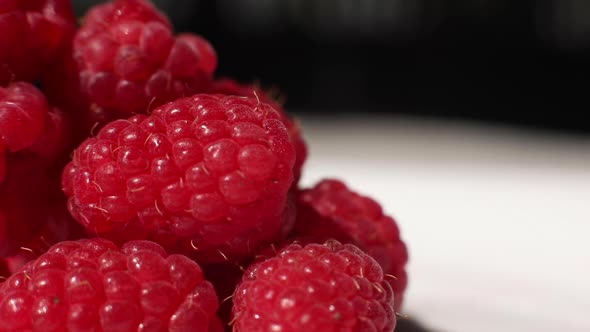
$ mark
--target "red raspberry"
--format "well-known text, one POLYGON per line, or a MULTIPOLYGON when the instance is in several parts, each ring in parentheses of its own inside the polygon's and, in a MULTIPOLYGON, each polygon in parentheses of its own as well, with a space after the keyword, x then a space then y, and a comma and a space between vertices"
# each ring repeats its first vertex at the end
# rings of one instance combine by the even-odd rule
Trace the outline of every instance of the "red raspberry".
POLYGON ((350 331, 393 331, 396 321, 393 305, 393 295, 389 284, 383 278, 383 272, 376 261, 356 247, 350 244, 343 245, 336 241, 328 241, 323 244, 309 244, 304 246, 294 243, 278 251, 275 256, 254 264, 246 270, 242 283, 238 286, 233 299, 234 332, 248 331, 323 332, 350 331))
POLYGON ((172 25, 166 16, 156 8, 153 5, 149 0, 115 0, 115 1, 98 4, 89 9, 84 18, 84 24, 87 25, 97 24, 102 25, 108 25, 116 23, 122 20, 130 20, 142 22, 147 22, 151 21, 160 22, 170 29, 172 25))
POLYGON ((53 62, 66 45, 70 42, 75 29, 75 18, 71 7, 70 0, 1 0, 0 5, 0 59, 0 84, 18 80, 32 81, 38 78, 47 65, 53 62))
MULTIPOLYGON (((77 115, 87 133, 95 123, 103 124, 114 119, 127 117, 134 113, 145 113, 164 103, 200 92, 204 92, 217 65, 217 57, 211 45, 202 37, 192 34, 181 34, 175 37, 168 19, 146 0, 117 0, 111 3, 98 5, 89 11, 84 23, 75 35, 72 52, 76 67, 72 69, 67 59, 63 65, 64 76, 75 75, 81 96, 70 94, 56 99, 82 98, 84 102, 80 109, 71 110, 77 115)), ((59 75, 48 78, 45 84, 50 85, 55 82, 69 87, 73 83, 63 83, 59 75)), ((65 104, 81 104, 79 100, 65 104)))
POLYGON ((103 239, 93 239, 59 243, 37 259, 27 264, 0 286, 0 331, 130 331, 207 331, 211 321, 216 321, 215 312, 218 306, 218 300, 212 285, 204 279, 200 266, 183 255, 167 255, 163 248, 153 242, 145 241, 129 242, 120 249, 111 242, 103 239))
POLYGON ((19 247, 23 246, 35 236, 47 221, 48 211, 62 195, 59 190, 59 177, 55 169, 67 143, 67 127, 62 113, 48 105, 42 93, 29 83, 18 82, 4 88, 0 87, 0 257, 12 256, 19 247))
POLYGON ((234 95, 254 98, 258 98, 262 102, 269 104, 278 111, 288 131, 296 153, 296 159, 294 169, 294 175, 295 179, 294 184, 296 184, 301 176, 303 165, 307 157, 308 152, 306 143, 303 137, 300 124, 287 113, 279 102, 257 86, 253 85, 248 85, 242 84, 234 80, 227 78, 223 78, 214 81, 209 89, 209 93, 216 94, 234 95))
POLYGON ((297 201, 297 220, 294 233, 296 237, 311 237, 317 240, 322 240, 333 238, 344 243, 352 243, 365 251, 379 263, 386 274, 394 292, 396 309, 400 309, 403 301, 403 297, 407 282, 405 267, 408 260, 408 254, 406 246, 400 238, 400 233, 395 221, 391 217, 384 215, 381 206, 371 198, 360 195, 350 190, 340 181, 328 179, 320 182, 313 188, 300 192, 297 201))
MULTIPOLYGON (((7 174, 12 153, 29 153, 45 157, 50 160, 57 158, 64 148, 67 140, 67 128, 63 114, 57 109, 49 106, 45 97, 38 89, 29 83, 18 82, 5 87, 0 87, 0 165, 1 173, 7 174)), ((3 177, 0 177, 1 182, 3 177)))
POLYGON ((104 127, 97 136, 86 140, 74 153, 73 160, 64 170, 63 185, 72 215, 91 232, 113 239, 145 238, 154 240, 169 248, 198 256, 205 263, 249 256, 265 243, 276 240, 289 231, 294 220, 294 207, 287 204, 288 191, 293 181, 294 150, 279 114, 271 107, 254 99, 232 96, 195 95, 189 98, 183 98, 156 109, 150 116, 138 115, 126 120, 117 120, 104 127))

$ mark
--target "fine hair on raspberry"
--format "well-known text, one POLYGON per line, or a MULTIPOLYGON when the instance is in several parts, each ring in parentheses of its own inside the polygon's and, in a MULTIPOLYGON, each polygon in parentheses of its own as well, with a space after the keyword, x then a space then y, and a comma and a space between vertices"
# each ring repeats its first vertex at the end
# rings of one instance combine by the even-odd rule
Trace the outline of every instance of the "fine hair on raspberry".
POLYGON ((150 241, 132 241, 119 248, 111 242, 103 239, 93 239, 62 242, 50 248, 45 254, 27 264, 0 285, 0 331, 71 332, 96 331, 128 332, 145 331, 208 331, 210 323, 217 325, 215 315, 218 305, 218 300, 212 285, 203 278, 203 272, 198 264, 181 255, 167 255, 162 247, 150 241))
POLYGON ((294 149, 280 115, 271 107, 253 98, 201 94, 171 102, 157 109, 150 115, 139 115, 107 124, 96 136, 88 139, 75 150, 72 161, 66 166, 63 176, 63 188, 69 199, 69 208, 73 216, 92 233, 117 240, 127 240, 131 238, 149 238, 170 249, 199 257, 204 262, 219 261, 250 256, 261 246, 280 239, 291 229, 294 221, 293 204, 288 204, 288 193, 293 181, 294 149))
POLYGON ((350 244, 342 244, 334 240, 329 240, 322 244, 314 243, 303 245, 296 242, 285 246, 275 252, 268 250, 261 255, 258 261, 250 266, 245 272, 241 283, 236 289, 233 299, 233 332, 270 331, 297 332, 358 331, 392 332, 396 324, 392 289, 384 279, 382 270, 376 261, 357 247, 350 244))

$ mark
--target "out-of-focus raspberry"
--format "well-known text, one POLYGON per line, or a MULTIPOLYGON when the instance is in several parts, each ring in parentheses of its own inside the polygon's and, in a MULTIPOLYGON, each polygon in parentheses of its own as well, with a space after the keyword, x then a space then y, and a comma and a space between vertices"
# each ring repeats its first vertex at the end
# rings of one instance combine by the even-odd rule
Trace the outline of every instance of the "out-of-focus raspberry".
POLYGON ((212 46, 203 37, 188 33, 180 34, 175 36, 171 25, 166 16, 146 0, 116 0, 111 2, 97 5, 89 11, 75 36, 70 54, 65 54, 58 67, 44 78, 43 85, 48 87, 50 98, 72 115, 83 135, 87 136, 92 128, 97 129, 111 120, 128 117, 134 114, 144 114, 167 102, 205 91, 210 82, 217 65, 217 56, 212 46), (69 90, 55 89, 56 86, 65 86, 69 90))
POLYGON ((406 246, 400 237, 400 232, 396 223, 391 217, 384 214, 380 205, 372 199, 361 195, 347 188, 345 184, 337 180, 327 179, 318 183, 315 187, 301 191, 298 195, 297 204, 297 220, 293 236, 297 238, 302 237, 313 238, 320 241, 333 238, 344 243, 351 243, 362 249, 374 258, 381 266, 394 292, 394 297, 397 311, 401 308, 407 283, 406 264, 408 260, 408 252, 406 246))
POLYGON ((70 0, 1 0, 0 5, 0 54, 0 86, 15 81, 33 81, 39 78, 47 66, 53 63, 63 50, 70 42, 75 30, 75 20, 70 0))

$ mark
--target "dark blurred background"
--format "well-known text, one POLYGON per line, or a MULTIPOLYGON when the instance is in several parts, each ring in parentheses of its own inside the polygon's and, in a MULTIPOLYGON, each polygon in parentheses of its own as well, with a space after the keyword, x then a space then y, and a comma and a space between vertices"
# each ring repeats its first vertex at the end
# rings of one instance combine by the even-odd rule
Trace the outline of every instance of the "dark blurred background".
MULTIPOLYGON (((154 0, 156 4, 170 16, 178 32, 193 31, 210 38, 220 57, 219 75, 234 77, 243 81, 258 81, 265 87, 277 86, 287 97, 288 109, 302 114, 331 112, 345 115, 363 112, 455 118, 554 129, 576 133, 590 133, 590 122, 584 119, 590 104, 587 81, 590 75, 590 0, 583 0, 285 0, 154 0)), ((101 1, 73 0, 80 16, 90 5, 101 1)))

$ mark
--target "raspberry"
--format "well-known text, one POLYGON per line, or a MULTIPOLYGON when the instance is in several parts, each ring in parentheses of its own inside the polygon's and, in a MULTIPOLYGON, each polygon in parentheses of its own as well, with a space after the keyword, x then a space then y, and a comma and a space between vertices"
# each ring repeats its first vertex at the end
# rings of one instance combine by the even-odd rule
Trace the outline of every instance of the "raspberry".
POLYGON ((13 154, 32 154, 41 156, 49 160, 56 159, 64 149, 67 141, 67 134, 68 130, 64 116, 58 109, 49 106, 45 97, 38 89, 29 83, 18 82, 5 87, 0 87, 0 165, 0 184, 5 175, 10 172, 10 159, 18 157, 13 154))
POLYGON ((215 315, 218 305, 218 300, 212 285, 204 279, 199 265, 184 256, 178 255, 167 256, 163 248, 153 242, 145 241, 129 242, 120 249, 111 242, 103 239, 93 239, 58 243, 37 259, 27 264, 0 286, 0 331, 195 331, 207 331, 211 321, 216 321, 215 315))
POLYGON ((234 332, 249 331, 303 331, 312 332, 345 331, 393 331, 396 324, 391 286, 383 278, 383 272, 376 261, 356 247, 350 244, 343 244, 332 240, 321 244, 310 244, 303 246, 296 243, 288 245, 269 258, 251 265, 245 273, 242 283, 238 286, 233 299, 234 332))
POLYGON ((98 5, 89 11, 82 26, 75 35, 72 53, 74 64, 68 63, 67 59, 63 61, 64 76, 69 76, 78 82, 63 82, 63 78, 55 74, 46 80, 45 85, 53 85, 78 86, 81 95, 71 94, 54 97, 79 108, 72 110, 87 133, 97 122, 101 125, 111 120, 128 117, 134 113, 145 113, 164 103, 200 92, 204 92, 217 65, 217 57, 211 45, 202 37, 192 34, 180 34, 175 37, 168 19, 147 1, 141 0, 117 0, 111 3, 98 5), (67 101, 81 98, 82 100, 67 101))
POLYGON ((59 110, 50 107, 42 93, 29 83, 17 82, 5 88, 0 87, 0 257, 12 256, 19 247, 26 245, 40 230, 47 221, 50 209, 57 204, 56 200, 62 196, 59 190, 59 176, 55 170, 68 142, 68 127, 62 114, 59 110))
POLYGON ((0 36, 0 85, 17 80, 33 81, 39 77, 46 66, 52 63, 71 40, 75 29, 75 19, 69 0, 2 0, 0 6, 0 31, 4 32, 0 36))
POLYGON ((114 121, 101 129, 97 136, 88 139, 75 150, 72 162, 65 168, 62 182, 64 191, 69 198, 69 209, 75 219, 95 234, 119 241, 135 238, 144 238, 154 240, 168 248, 198 257, 204 263, 251 256, 261 245, 278 239, 289 231, 294 220, 294 206, 287 204, 288 192, 293 180, 294 150, 280 116, 273 108, 254 99, 232 96, 196 95, 169 103, 153 111, 150 116, 137 115, 125 120, 114 121))
POLYGON ((208 91, 212 94, 218 94, 233 95, 257 98, 262 102, 269 104, 278 111, 288 131, 296 153, 296 159, 294 169, 294 175, 295 179, 294 184, 296 184, 301 176, 303 165, 307 157, 307 146, 302 134, 301 127, 298 122, 291 117, 284 109, 281 104, 260 88, 256 86, 241 84, 234 80, 227 78, 224 78, 214 81, 208 91))
POLYGON ((299 193, 297 201, 297 219, 294 232, 296 237, 311 237, 320 241, 325 239, 334 238, 343 243, 352 243, 368 253, 380 264, 384 272, 389 276, 388 280, 394 292, 396 309, 400 309, 402 305, 404 292, 407 284, 407 278, 405 267, 408 260, 407 248, 400 238, 400 232, 394 220, 390 217, 384 214, 379 204, 369 197, 362 196, 350 190, 340 181, 329 179, 322 181, 312 188, 299 193))

